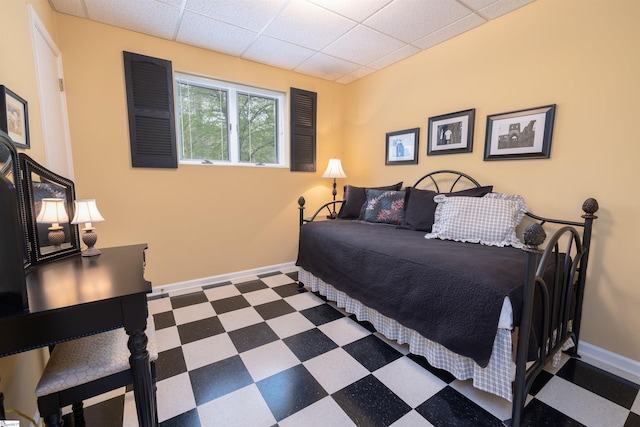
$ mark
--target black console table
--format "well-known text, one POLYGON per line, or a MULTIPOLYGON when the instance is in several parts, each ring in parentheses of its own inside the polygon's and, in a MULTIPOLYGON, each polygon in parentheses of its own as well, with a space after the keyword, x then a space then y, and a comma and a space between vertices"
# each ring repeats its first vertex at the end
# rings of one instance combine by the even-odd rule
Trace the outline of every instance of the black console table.
POLYGON ((131 352, 130 360, 133 376, 133 385, 139 425, 144 427, 154 425, 156 409, 146 335, 147 295, 151 290, 151 283, 144 279, 144 252, 147 244, 101 249, 103 254, 93 257, 73 256, 52 262, 33 266, 27 272, 26 281, 29 305, 29 310, 15 313, 0 312, 0 328, 2 335, 0 342, 0 357, 58 343, 120 327, 124 327, 129 337, 128 346, 131 352))

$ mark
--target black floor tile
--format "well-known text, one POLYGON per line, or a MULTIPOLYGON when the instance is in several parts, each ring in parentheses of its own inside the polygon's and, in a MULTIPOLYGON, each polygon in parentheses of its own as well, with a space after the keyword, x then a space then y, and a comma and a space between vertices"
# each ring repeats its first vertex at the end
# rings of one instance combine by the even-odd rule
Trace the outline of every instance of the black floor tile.
POLYGON ((195 341, 216 335, 224 332, 225 331, 218 317, 212 317, 176 326, 178 331, 182 345, 195 341))
POLYGON ((194 409, 167 420, 163 422, 159 423, 159 427, 201 427, 201 425, 197 409, 194 409))
POLYGON ((211 303, 215 311, 218 315, 221 314, 239 309, 249 307, 250 305, 248 301, 244 297, 240 295, 213 301, 211 303))
POLYGON ((268 288, 268 287, 263 281, 259 280, 255 280, 253 281, 246 282, 240 283, 235 285, 238 290, 242 293, 245 293, 268 288))
POLYGON ((406 356, 436 376, 445 383, 449 384, 456 379, 452 374, 447 371, 433 367, 431 364, 429 364, 425 357, 410 353, 406 356))
POLYGON ((315 328, 310 330, 300 333, 284 339, 282 340, 298 358, 302 362, 303 362, 338 347, 338 345, 319 330, 320 329, 315 328))
POLYGON ((296 366, 267 378, 256 383, 257 386, 264 399, 277 421, 281 420, 327 396, 327 393, 303 365, 296 365, 296 366))
POLYGON ((258 275, 258 276, 260 279, 268 277, 279 276, 277 275, 282 275, 282 273, 278 271, 274 271, 276 272, 272 272, 261 274, 258 275))
POLYGON ((482 408, 452 388, 448 386, 417 407, 416 411, 435 426, 471 426, 502 427, 502 421, 498 419, 482 408))
POLYGON ((303 315, 315 325, 318 326, 338 319, 344 317, 344 315, 334 308, 327 304, 323 304, 307 309, 299 311, 303 315))
POLYGON ((184 307, 195 304, 208 302, 208 299, 203 291, 182 295, 170 297, 171 303, 173 309, 184 307))
POLYGON ((166 328, 166 327, 175 326, 176 324, 174 316, 173 311, 166 312, 160 313, 153 315, 154 319, 155 329, 158 330, 166 328))
POLYGON ((296 271, 294 272, 287 273, 285 274, 293 280, 297 282, 299 277, 298 272, 296 271))
POLYGON ((376 331, 375 327, 369 322, 367 321, 361 321, 357 319, 355 315, 352 314, 352 315, 347 316, 350 318, 366 329, 373 333, 373 332, 377 332, 376 331))
POLYGON ((216 283, 208 285, 202 286, 202 289, 205 290, 219 287, 232 284, 233 283, 229 281, 225 281, 227 282, 216 283))
POLYGON ((372 375, 368 375, 360 380, 340 390, 332 395, 335 400, 356 425, 361 426, 381 427, 388 426, 409 412, 412 408, 395 394, 387 387, 372 375))
MULTIPOLYGON (((84 407, 83 411, 85 420, 85 425, 93 427, 102 427, 123 426, 124 405, 124 394, 96 404, 84 407)), ((63 423, 64 427, 73 427, 77 426, 73 418, 73 414, 68 414, 63 417, 63 423)))
POLYGON ((539 391, 548 383, 551 378, 553 378, 553 374, 544 370, 542 370, 537 376, 534 381, 529 391, 529 395, 536 396, 539 391))
POLYGON ((292 284, 280 285, 282 286, 273 287, 272 290, 274 291, 283 298, 298 294, 299 293, 306 292, 306 290, 299 290, 298 287, 297 283, 290 283, 292 284))
POLYGON ((596 367, 585 363, 577 359, 570 359, 565 364, 558 372, 557 375, 562 378, 601 396, 627 409, 631 408, 639 391, 640 386, 596 367))
POLYGON ((640 427, 640 415, 631 412, 628 417, 625 424, 624 423, 624 427, 640 427))
POLYGON ((376 370, 401 357, 402 354, 385 343, 374 335, 369 335, 365 337, 344 346, 343 347, 347 352, 366 368, 371 372, 376 370))
POLYGON ((257 324, 229 332, 228 335, 239 353, 243 352, 280 339, 277 335, 266 323, 262 322, 257 324))
POLYGON ((252 377, 251 377, 240 357, 236 355, 218 362, 199 368, 189 372, 191 382, 196 404, 200 405, 227 394, 253 383, 252 377))
POLYGON ((525 408, 521 425, 524 427, 536 427, 540 426, 561 427, 578 427, 583 425, 559 411, 534 398, 525 408))
POLYGON ((264 320, 267 320, 297 311, 285 301, 281 299, 275 301, 255 306, 254 305, 254 309, 261 315, 264 320))
POLYGON ((157 382, 167 378, 183 373, 187 371, 187 370, 185 361, 181 346, 176 348, 170 349, 165 351, 159 352, 157 361, 156 362, 156 368, 157 382))

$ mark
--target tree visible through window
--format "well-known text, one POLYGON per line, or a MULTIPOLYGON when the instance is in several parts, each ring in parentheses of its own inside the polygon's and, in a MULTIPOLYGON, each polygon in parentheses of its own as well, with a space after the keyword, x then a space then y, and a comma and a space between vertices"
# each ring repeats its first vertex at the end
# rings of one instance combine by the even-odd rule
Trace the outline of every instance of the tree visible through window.
POLYGON ((240 164, 284 165, 283 146, 283 112, 284 94, 240 86, 233 84, 176 74, 178 98, 178 114, 181 151, 181 160, 189 162, 240 164))

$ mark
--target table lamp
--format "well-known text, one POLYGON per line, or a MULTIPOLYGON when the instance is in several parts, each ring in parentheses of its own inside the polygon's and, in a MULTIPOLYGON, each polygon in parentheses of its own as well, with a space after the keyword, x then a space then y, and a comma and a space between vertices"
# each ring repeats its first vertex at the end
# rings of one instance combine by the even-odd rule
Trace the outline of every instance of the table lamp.
POLYGON ((71 224, 85 224, 85 228, 82 229, 82 240, 88 248, 81 253, 82 256, 94 256, 98 255, 102 252, 94 246, 97 241, 97 236, 92 225, 93 222, 100 222, 104 220, 97 208, 95 199, 74 200, 75 208, 75 214, 71 224))
POLYGON ((36 220, 37 223, 53 224, 47 229, 49 230, 48 237, 49 241, 54 247, 54 249, 59 249, 65 240, 65 234, 63 228, 59 223, 64 223, 69 221, 64 199, 56 198, 43 198, 41 201, 41 208, 36 220))
POLYGON ((333 219, 337 218, 337 214, 335 208, 335 202, 337 193, 336 186, 336 179, 339 178, 347 178, 347 177, 341 165, 340 159, 334 158, 330 159, 327 167, 322 177, 325 178, 333 178, 333 188, 332 192, 333 198, 333 209, 330 214, 326 218, 333 219))

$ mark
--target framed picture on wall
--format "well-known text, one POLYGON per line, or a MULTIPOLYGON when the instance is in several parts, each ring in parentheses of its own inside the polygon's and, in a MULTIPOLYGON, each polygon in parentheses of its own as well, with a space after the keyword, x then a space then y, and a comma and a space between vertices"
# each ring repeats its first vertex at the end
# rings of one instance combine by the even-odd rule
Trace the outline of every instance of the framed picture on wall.
POLYGON ((428 123, 428 138, 427 155, 450 154, 468 152, 472 152, 475 112, 475 108, 466 110, 432 117, 430 117, 428 123))
POLYGON ((390 132, 386 134, 386 152, 385 165, 416 164, 418 163, 419 127, 400 131, 390 132))
POLYGON ((3 85, 0 85, 0 130, 6 132, 13 141, 17 147, 30 148, 29 135, 28 112, 26 101, 3 85))
POLYGON ((484 160, 528 159, 539 158, 549 158, 556 107, 556 104, 499 114, 491 115, 487 117, 484 160))

